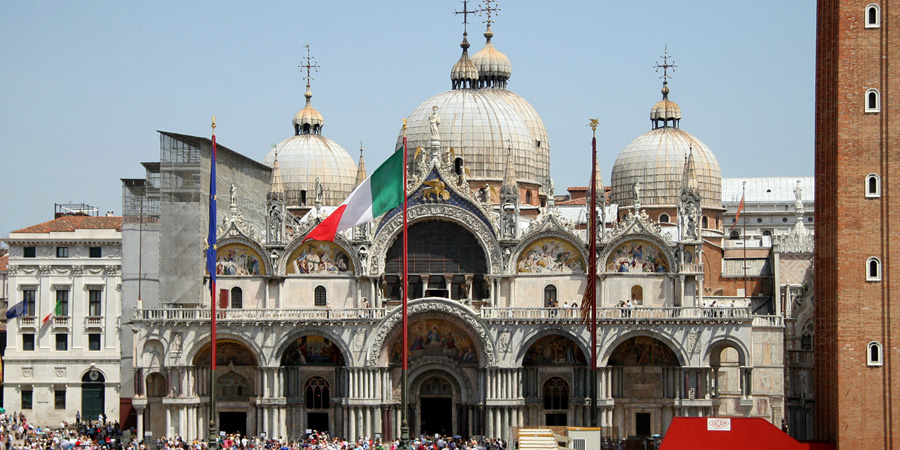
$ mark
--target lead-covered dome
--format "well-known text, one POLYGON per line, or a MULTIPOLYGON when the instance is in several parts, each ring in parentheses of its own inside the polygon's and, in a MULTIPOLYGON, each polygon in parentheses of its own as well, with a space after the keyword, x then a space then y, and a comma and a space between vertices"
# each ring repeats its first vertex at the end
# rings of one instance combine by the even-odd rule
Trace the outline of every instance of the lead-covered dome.
POLYGON ((322 115, 312 107, 310 101, 312 94, 307 86, 306 99, 306 106, 293 117, 295 135, 277 144, 264 158, 263 163, 272 167, 277 154, 286 201, 289 206, 311 206, 315 203, 316 179, 323 185, 323 205, 337 205, 344 201, 355 186, 356 165, 351 156, 339 144, 321 135, 324 119, 322 115))
POLYGON ((511 75, 511 64, 509 58, 494 47, 491 41, 494 34, 491 29, 489 24, 484 34, 486 41, 485 46, 472 56, 472 61, 478 70, 479 76, 479 87, 505 87, 511 75))
POLYGON ((612 170, 612 190, 611 201, 622 207, 634 206, 634 183, 640 182, 641 207, 672 207, 678 204, 686 157, 693 152, 702 208, 721 209, 721 170, 713 152, 700 140, 678 127, 681 116, 680 108, 667 98, 668 90, 664 85, 664 98, 654 106, 651 112, 652 129, 627 145, 617 157, 612 170))

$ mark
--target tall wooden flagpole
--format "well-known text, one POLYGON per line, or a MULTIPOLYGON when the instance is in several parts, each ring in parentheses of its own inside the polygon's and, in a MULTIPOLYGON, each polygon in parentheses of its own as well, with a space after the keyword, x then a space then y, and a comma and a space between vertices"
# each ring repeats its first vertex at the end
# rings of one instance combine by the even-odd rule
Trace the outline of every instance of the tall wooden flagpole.
POLYGON ((210 322, 211 335, 210 350, 211 356, 210 367, 209 400, 209 425, 208 446, 209 450, 215 450, 217 446, 216 405, 216 379, 215 375, 216 367, 216 264, 217 257, 216 250, 216 228, 217 224, 216 213, 216 168, 217 162, 215 130, 215 115, 212 119, 212 149, 210 181, 209 216, 209 232, 207 240, 207 270, 210 277, 211 309, 210 322))
POLYGON ((589 269, 588 278, 589 300, 591 304, 590 326, 591 334, 591 356, 590 389, 591 403, 590 418, 592 427, 598 427, 597 406, 598 406, 597 391, 597 331, 596 278, 597 270, 596 263, 597 244, 596 240, 597 234, 597 223, 596 216, 597 200, 596 171, 597 167, 596 134, 598 119, 591 119, 589 125, 592 129, 592 146, 591 181, 590 188, 591 194, 589 236, 590 243, 589 248, 589 269))
POLYGON ((403 219, 402 242, 403 251, 402 283, 401 291, 402 299, 402 361, 401 394, 401 425, 400 430, 401 448, 408 448, 410 436, 410 431, 408 419, 408 355, 408 312, 407 308, 408 298, 408 232, 407 195, 407 169, 408 165, 407 140, 406 132, 407 128, 407 119, 403 118, 403 133, 403 219))

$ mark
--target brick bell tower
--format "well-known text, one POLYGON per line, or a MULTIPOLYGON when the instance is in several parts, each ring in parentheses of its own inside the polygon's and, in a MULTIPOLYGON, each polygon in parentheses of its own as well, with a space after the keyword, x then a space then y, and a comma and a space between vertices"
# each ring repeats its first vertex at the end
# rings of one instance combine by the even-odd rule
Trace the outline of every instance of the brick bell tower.
POLYGON ((892 114, 894 106, 900 107, 900 91, 894 96, 893 89, 900 81, 900 64, 892 58, 900 56, 900 36, 891 35, 893 20, 900 20, 900 2, 884 0, 819 0, 816 66, 816 175, 815 290, 816 438, 836 443, 838 448, 900 448, 900 400, 900 371, 893 373, 894 364, 900 362, 900 283, 894 292, 894 285, 900 282, 900 270, 891 270, 896 256, 900 266, 900 190, 896 201, 891 199, 895 188, 900 189, 900 156, 900 117, 892 114))

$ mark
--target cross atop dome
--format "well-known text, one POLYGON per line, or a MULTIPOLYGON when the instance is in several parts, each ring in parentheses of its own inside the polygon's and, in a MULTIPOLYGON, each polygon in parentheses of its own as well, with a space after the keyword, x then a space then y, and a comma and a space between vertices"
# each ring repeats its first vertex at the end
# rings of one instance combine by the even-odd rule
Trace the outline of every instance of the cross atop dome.
POLYGON ((484 22, 489 29, 493 22, 492 17, 493 13, 498 13, 501 9, 495 5, 494 7, 491 3, 496 4, 496 0, 484 0, 481 7, 476 11, 479 13, 484 12, 487 17, 484 22))
POLYGON ((667 69, 672 68, 674 73, 677 66, 673 60, 670 65, 668 61, 669 58, 667 52, 667 44, 664 50, 664 55, 659 57, 663 59, 663 64, 661 64, 657 61, 654 67, 657 73, 659 68, 663 68, 664 74, 659 78, 663 79, 664 83, 667 83, 667 79, 671 79, 671 76, 667 76, 667 69))
POLYGON ((306 69, 306 76, 302 77, 308 82, 306 86, 308 91, 310 88, 310 81, 315 79, 311 76, 311 72, 313 71, 317 72, 319 67, 316 60, 310 55, 310 45, 308 44, 304 46, 307 50, 307 55, 303 59, 305 60, 305 64, 302 64, 298 67, 306 69))
POLYGON ((461 0, 464 6, 462 11, 454 11, 455 15, 463 14, 464 34, 467 34, 468 14, 476 14, 479 10, 468 10, 467 7, 468 0, 461 0))

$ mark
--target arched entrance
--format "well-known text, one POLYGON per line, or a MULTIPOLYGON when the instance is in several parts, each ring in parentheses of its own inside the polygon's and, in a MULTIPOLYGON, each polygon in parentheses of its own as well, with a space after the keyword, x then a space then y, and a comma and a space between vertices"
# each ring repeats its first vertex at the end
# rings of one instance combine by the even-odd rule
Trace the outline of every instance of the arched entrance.
POLYGON ((105 378, 102 373, 96 370, 89 370, 82 378, 82 417, 86 420, 97 420, 102 413, 106 418, 105 407, 105 378))
MULTIPOLYGON (((218 429, 229 434, 238 433, 245 436, 255 432, 255 423, 250 420, 255 414, 252 400, 257 396, 254 388, 257 384, 257 376, 258 364, 253 351, 238 341, 222 339, 217 341, 216 362, 216 398, 218 429)), ((210 365, 210 345, 206 344, 196 355, 193 362, 196 369, 208 369, 210 365)), ((210 390, 207 381, 198 378, 198 393, 202 396, 209 396, 210 390)))
POLYGON ((148 406, 145 418, 145 427, 150 431, 154 437, 162 436, 166 434, 165 425, 165 406, 162 402, 163 398, 167 395, 167 381, 164 375, 158 372, 155 372, 148 375, 146 379, 146 390, 148 401, 148 406))
POLYGON ((648 437, 654 434, 662 434, 675 415, 675 399, 679 397, 682 380, 679 376, 680 362, 674 351, 667 345, 658 339, 648 336, 637 336, 626 340, 618 345, 608 359, 611 372, 612 395, 616 400, 614 419, 615 434, 621 437, 631 436, 648 437))
POLYGON ((453 416, 455 402, 453 385, 446 377, 438 375, 431 375, 418 387, 419 407, 420 415, 417 428, 418 434, 433 435, 433 434, 448 435, 455 435, 453 416))
MULTIPOLYGON (((490 289, 486 278, 488 262, 483 249, 474 235, 456 223, 440 221, 425 221, 409 225, 408 251, 409 283, 409 298, 434 297, 479 300, 489 297, 490 289)), ((384 298, 391 300, 400 300, 401 291, 402 233, 399 233, 386 254, 383 284, 384 298)))
POLYGON ((287 346, 281 358, 281 365, 284 369, 284 381, 283 394, 289 405, 289 414, 293 419, 287 424, 289 436, 300 436, 306 429, 322 432, 329 432, 335 429, 334 411, 330 401, 342 367, 345 363, 344 356, 337 344, 325 336, 313 334, 296 337, 287 346))
POLYGON ((570 409, 570 398, 578 403, 587 397, 587 360, 583 351, 574 341, 563 335, 551 334, 539 338, 530 345, 521 360, 524 371, 523 382, 523 392, 528 408, 528 415, 525 420, 530 423, 551 426, 575 425, 575 416, 570 409))

